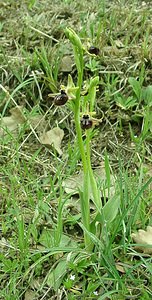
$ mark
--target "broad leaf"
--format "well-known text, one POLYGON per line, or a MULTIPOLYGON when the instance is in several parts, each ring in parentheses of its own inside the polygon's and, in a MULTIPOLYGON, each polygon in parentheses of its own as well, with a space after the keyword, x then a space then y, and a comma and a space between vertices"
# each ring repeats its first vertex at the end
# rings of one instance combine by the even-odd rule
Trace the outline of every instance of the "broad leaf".
POLYGON ((64 131, 58 127, 56 127, 44 133, 40 136, 40 141, 42 144, 50 146, 51 144, 54 147, 59 154, 60 155, 62 155, 61 144, 61 142, 64 136, 64 131))
POLYGON ((24 123, 26 119, 25 118, 22 111, 23 111, 23 107, 21 106, 16 106, 10 110, 11 115, 7 117, 2 117, 1 120, 1 124, 0 124, 2 128, 0 128, 0 136, 3 136, 7 134, 7 130, 8 131, 12 132, 13 136, 14 134, 15 136, 18 131, 18 127, 19 125, 24 123))
POLYGON ((64 259, 60 261, 54 270, 52 270, 48 277, 47 282, 48 286, 52 288, 56 291, 57 291, 60 286, 67 271, 67 260, 64 259))
POLYGON ((103 212, 104 218, 107 222, 108 223, 112 222, 115 218, 118 212, 118 211, 120 204, 120 196, 117 194, 115 195, 108 200, 108 201, 103 208, 103 212))

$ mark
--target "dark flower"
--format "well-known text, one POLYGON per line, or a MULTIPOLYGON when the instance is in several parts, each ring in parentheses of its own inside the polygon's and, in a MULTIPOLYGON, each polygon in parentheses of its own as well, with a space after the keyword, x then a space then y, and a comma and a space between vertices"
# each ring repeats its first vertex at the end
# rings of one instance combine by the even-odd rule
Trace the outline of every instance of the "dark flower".
POLYGON ((100 52, 99 48, 96 47, 92 45, 89 49, 88 52, 91 54, 99 55, 100 53, 100 52))
POLYGON ((68 100, 68 96, 64 90, 61 90, 59 95, 55 96, 54 100, 54 104, 58 106, 61 106, 65 104, 68 100))
POLYGON ((80 121, 81 125, 81 128, 84 129, 88 129, 92 128, 93 124, 93 122, 89 115, 87 114, 85 115, 83 115, 80 121))

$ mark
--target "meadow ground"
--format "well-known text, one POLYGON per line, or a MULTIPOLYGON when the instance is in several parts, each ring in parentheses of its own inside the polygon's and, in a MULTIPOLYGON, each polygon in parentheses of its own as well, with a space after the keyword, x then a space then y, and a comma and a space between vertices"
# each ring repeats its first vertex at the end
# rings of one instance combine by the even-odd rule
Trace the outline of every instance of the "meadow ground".
MULTIPOLYGON (((4 300, 95 299, 103 300, 152 299, 152 219, 152 46, 152 1, 115 1, 97 0, 83 1, 17 0, 1 0, 0 15, 0 112, 1 116, 0 139, 0 287, 0 299, 4 300), (55 106, 54 96, 60 93, 61 85, 67 86, 69 74, 77 86, 77 70, 78 62, 73 54, 73 49, 66 33, 66 28, 73 28, 83 44, 84 65, 83 70, 83 84, 81 88, 81 106, 88 101, 89 88, 92 78, 99 78, 95 102, 96 118, 100 120, 91 131, 91 162, 103 206, 103 220, 99 219, 92 192, 88 191, 90 199, 90 210, 86 212, 90 221, 90 232, 86 229, 80 199, 84 192, 82 185, 84 178, 81 156, 80 146, 77 140, 72 102, 68 101, 64 106, 55 106), (93 243, 92 251, 87 250, 84 237, 85 233, 93 243)), ((82 138, 85 148, 86 140, 86 132, 82 129, 82 138)))

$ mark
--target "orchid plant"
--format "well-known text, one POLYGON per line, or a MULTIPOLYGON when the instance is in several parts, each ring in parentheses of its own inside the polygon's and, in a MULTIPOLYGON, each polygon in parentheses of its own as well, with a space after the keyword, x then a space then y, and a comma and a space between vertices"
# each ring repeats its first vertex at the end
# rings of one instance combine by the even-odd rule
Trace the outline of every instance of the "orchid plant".
POLYGON ((74 55, 75 62, 77 70, 77 82, 75 86, 74 82, 70 74, 68 77, 68 82, 67 87, 61 86, 61 90, 59 95, 54 98, 54 103, 57 105, 64 105, 67 101, 71 101, 72 105, 71 105, 74 115, 75 124, 77 140, 80 152, 83 168, 84 177, 83 188, 83 192, 80 192, 81 214, 82 226, 84 233, 84 237, 85 247, 87 251, 92 251, 94 244, 93 238, 93 234, 97 235, 97 228, 96 223, 103 225, 105 219, 105 215, 109 214, 109 209, 110 203, 107 207, 107 203, 102 209, 102 204, 100 192, 97 184, 91 164, 91 153, 90 144, 91 146, 92 131, 95 125, 102 121, 94 118, 95 114, 94 110, 95 106, 96 93, 97 87, 99 83, 99 78, 98 76, 91 78, 88 86, 86 96, 82 95, 83 82, 84 64, 84 50, 91 55, 99 55, 95 47, 95 52, 94 54, 91 46, 91 52, 88 52, 83 46, 80 39, 73 29, 66 28, 66 34, 70 41, 73 47, 74 55), (91 215, 90 208, 90 188, 93 195, 93 200, 95 207, 96 212, 93 218, 91 215), (85 133, 85 142, 83 137, 85 133))

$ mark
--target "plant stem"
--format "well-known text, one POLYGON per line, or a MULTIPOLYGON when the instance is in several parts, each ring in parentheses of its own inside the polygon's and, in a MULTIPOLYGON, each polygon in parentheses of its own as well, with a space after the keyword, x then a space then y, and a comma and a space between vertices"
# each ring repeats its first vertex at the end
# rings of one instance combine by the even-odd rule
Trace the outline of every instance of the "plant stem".
MULTIPOLYGON (((77 109, 75 109, 75 122, 77 137, 83 166, 84 178, 83 189, 83 193, 80 198, 81 209, 82 221, 84 226, 86 227, 87 231, 90 231, 90 213, 89 186, 89 175, 87 165, 87 163, 85 151, 82 138, 82 134, 80 124, 80 111, 78 106, 77 104, 77 109)), ((92 249, 92 242, 88 234, 89 233, 84 232, 84 234, 85 246, 88 251, 91 251, 92 249)), ((80 102, 80 101, 81 100, 77 101, 80 102)))
MULTIPOLYGON (((88 232, 90 232, 90 195, 89 197, 90 192, 89 185, 89 181, 88 164, 83 141, 82 136, 82 132, 80 124, 80 93, 82 85, 83 77, 83 52, 81 56, 80 54, 79 60, 81 68, 82 69, 78 68, 78 75, 77 86, 79 87, 76 93, 75 108, 75 115, 74 113, 75 119, 75 123, 77 138, 80 152, 83 166, 84 178, 83 188, 83 192, 80 198, 81 208, 81 212, 83 225, 84 225, 88 232)), ((84 236, 85 246, 87 250, 87 251, 91 251, 93 247, 93 244, 88 233, 84 232, 84 236)), ((75 57, 77 53, 75 51, 75 57)))
POLYGON ((82 132, 80 124, 80 94, 79 89, 76 94, 76 98, 75 111, 74 118, 75 116, 75 123, 77 138, 80 151, 83 167, 84 172, 86 172, 87 168, 87 163, 85 153, 84 146, 82 138, 82 132))

